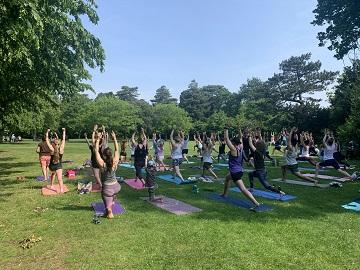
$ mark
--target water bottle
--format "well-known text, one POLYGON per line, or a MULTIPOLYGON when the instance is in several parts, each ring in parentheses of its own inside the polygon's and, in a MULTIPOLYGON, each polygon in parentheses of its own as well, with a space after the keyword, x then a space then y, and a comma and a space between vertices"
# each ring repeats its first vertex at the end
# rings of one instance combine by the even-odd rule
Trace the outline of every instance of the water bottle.
POLYGON ((93 218, 93 223, 96 224, 100 224, 100 222, 99 217, 96 213, 93 218))
POLYGON ((199 193, 199 189, 197 185, 195 183, 192 187, 192 192, 195 193, 199 193))

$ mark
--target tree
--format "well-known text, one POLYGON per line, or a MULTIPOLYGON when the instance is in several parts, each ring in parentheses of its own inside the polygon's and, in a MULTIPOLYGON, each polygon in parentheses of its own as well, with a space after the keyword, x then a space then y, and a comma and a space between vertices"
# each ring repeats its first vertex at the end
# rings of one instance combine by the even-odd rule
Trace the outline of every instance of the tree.
POLYGON ((95 68, 99 67, 103 72, 105 55, 99 40, 86 30, 81 22, 86 17, 95 25, 99 19, 96 13, 96 5, 94 1, 87 1, 83 0, 55 1, 31 0, 33 1, 1 1, 0 6, 0 88, 1 92, 0 99, 0 123, 5 121, 7 115, 11 115, 22 109, 36 110, 39 106, 38 100, 49 99, 54 95, 64 97, 86 90, 92 90, 91 85, 83 83, 92 77, 85 67, 95 68))
POLYGON ((116 96, 113 92, 109 91, 111 92, 104 92, 98 93, 95 99, 101 98, 104 97, 116 97, 116 96))
POLYGON ((118 91, 116 92, 116 96, 121 100, 127 101, 130 102, 134 102, 136 101, 138 96, 139 96, 138 89, 138 87, 136 87, 122 86, 120 91, 118 91))
POLYGON ((360 1, 356 0, 344 0, 340 1, 336 0, 318 0, 317 8, 312 12, 315 13, 315 18, 311 24, 320 26, 327 25, 325 32, 319 32, 317 36, 320 42, 318 46, 325 46, 327 41, 331 42, 328 48, 330 50, 335 51, 335 56, 337 59, 341 59, 351 51, 355 51, 359 49, 360 30, 360 1))
POLYGON ((328 86, 333 82, 338 72, 326 71, 320 71, 321 67, 321 62, 319 61, 314 62, 310 61, 311 53, 307 53, 300 56, 290 58, 281 62, 279 66, 282 73, 274 74, 268 81, 269 92, 274 98, 278 98, 282 104, 297 104, 304 105, 308 101, 313 101, 318 102, 321 101, 309 96, 309 95, 321 91, 326 91, 328 86))
POLYGON ((221 111, 213 113, 208 119, 207 122, 207 130, 218 132, 222 132, 224 130, 225 126, 228 122, 228 118, 229 119, 225 112, 221 111))
POLYGON ((139 112, 138 108, 132 104, 126 101, 120 100, 118 98, 108 97, 102 97, 86 104, 80 111, 76 120, 79 124, 78 128, 78 132, 82 134, 83 132, 92 130, 94 124, 104 125, 108 129, 116 131, 120 135, 129 137, 133 131, 139 126, 143 124, 143 122, 139 116, 139 112))
POLYGON ((177 99, 172 97, 169 90, 166 86, 161 86, 160 88, 156 90, 156 93, 153 100, 149 100, 151 101, 153 105, 160 104, 168 104, 172 103, 176 104, 177 103, 177 99))
POLYGON ((164 134, 169 134, 173 128, 184 130, 186 133, 190 130, 192 126, 192 122, 190 117, 189 117, 187 112, 173 104, 157 104, 154 108, 153 123, 154 131, 163 133, 164 134))

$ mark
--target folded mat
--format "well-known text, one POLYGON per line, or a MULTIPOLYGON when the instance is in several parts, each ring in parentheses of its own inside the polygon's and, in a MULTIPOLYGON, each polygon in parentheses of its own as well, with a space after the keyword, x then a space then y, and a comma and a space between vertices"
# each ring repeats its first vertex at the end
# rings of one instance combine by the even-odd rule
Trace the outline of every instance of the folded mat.
POLYGON ((195 207, 183 202, 170 198, 161 195, 157 197, 155 201, 149 201, 149 197, 141 197, 141 199, 146 201, 157 207, 177 215, 184 215, 196 212, 198 212, 202 211, 202 209, 195 207))
POLYGON ((141 181, 140 180, 132 179, 126 179, 124 182, 129 186, 133 188, 133 189, 142 190, 140 189, 145 189, 145 188, 141 181))
POLYGON ((314 185, 314 183, 310 182, 306 182, 302 181, 292 180, 286 179, 286 181, 281 181, 283 180, 279 178, 277 179, 271 179, 271 181, 279 182, 282 183, 298 185, 305 186, 316 187, 321 188, 325 188, 329 187, 329 184, 320 184, 314 185))
MULTIPOLYGON (((216 193, 209 193, 207 197, 212 200, 214 200, 220 202, 229 203, 237 206, 242 207, 250 210, 253 206, 254 208, 254 204, 248 200, 238 198, 227 196, 223 197, 216 193)), ((274 209, 274 207, 269 205, 262 204, 254 211, 258 212, 262 212, 269 211, 274 209)))
MULTIPOLYGON (((49 196, 61 194, 60 191, 60 186, 58 184, 53 186, 55 188, 51 190, 50 185, 48 185, 42 188, 42 195, 47 196, 49 196)), ((65 184, 64 186, 64 193, 68 192, 69 190, 67 186, 65 184)))
MULTIPOLYGON (((285 201, 289 201, 297 198, 296 196, 285 194, 287 195, 281 195, 281 194, 269 191, 257 189, 253 189, 252 192, 251 192, 253 196, 258 197, 262 197, 267 199, 285 201)), ((241 191, 238 187, 234 187, 229 190, 236 192, 241 192, 241 191)))
POLYGON ((184 180, 186 181, 182 182, 180 178, 176 176, 174 179, 172 175, 159 175, 158 178, 160 178, 162 180, 177 184, 179 185, 184 184, 192 184, 197 182, 192 180, 189 181, 185 179, 184 180))
MULTIPOLYGON (((105 207, 104 203, 102 202, 94 202, 90 204, 92 205, 91 206, 94 210, 96 215, 100 216, 104 216, 106 214, 105 207)), ((118 214, 122 214, 126 211, 125 210, 121 205, 120 203, 116 202, 115 203, 112 208, 113 213, 114 215, 118 214)))
MULTIPOLYGON (((320 173, 317 177, 317 178, 325 180, 328 180, 342 182, 349 181, 349 179, 344 177, 345 178, 341 178, 334 176, 324 175, 320 175, 320 173)), ((303 174, 304 176, 311 177, 315 177, 315 174, 311 174, 307 173, 309 174, 303 174)))
POLYGON ((360 198, 355 200, 354 201, 344 205, 342 205, 342 207, 348 210, 352 210, 355 211, 360 212, 360 198))

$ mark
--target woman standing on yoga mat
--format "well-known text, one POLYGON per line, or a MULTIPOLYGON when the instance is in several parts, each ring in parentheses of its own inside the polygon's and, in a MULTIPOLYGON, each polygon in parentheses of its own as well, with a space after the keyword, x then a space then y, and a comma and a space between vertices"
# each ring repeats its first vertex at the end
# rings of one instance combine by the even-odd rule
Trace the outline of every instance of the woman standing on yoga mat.
POLYGON ((281 165, 282 176, 282 180, 286 182, 286 171, 288 170, 297 177, 310 182, 313 182, 315 186, 318 184, 318 181, 310 177, 305 176, 299 172, 297 158, 297 152, 298 152, 296 143, 294 144, 292 143, 296 142, 295 132, 298 130, 295 127, 291 129, 290 133, 289 138, 287 141, 287 146, 285 150, 284 159, 285 157, 286 165, 281 165))
POLYGON ((86 141, 91 152, 91 165, 94 177, 96 181, 96 182, 101 189, 102 185, 100 177, 100 169, 97 162, 95 154, 95 148, 94 150, 96 139, 98 139, 94 136, 98 136, 97 131, 97 125, 95 125, 92 134, 92 141, 91 145, 87 137, 87 136, 86 132, 85 135, 84 133, 86 141))
POLYGON ((170 135, 171 146, 171 153, 173 172, 173 178, 175 179, 176 175, 177 176, 182 180, 180 181, 184 182, 184 180, 180 172, 180 166, 182 163, 183 159, 182 152, 183 142, 180 136, 176 136, 174 139, 174 129, 173 129, 170 135))
POLYGON ((50 129, 48 129, 45 136, 47 145, 50 150, 51 156, 50 161, 49 168, 51 172, 51 189, 55 190, 54 184, 55 176, 56 175, 58 180, 60 189, 60 193, 64 193, 64 188, 62 176, 62 156, 63 158, 65 144, 66 134, 65 128, 62 128, 62 140, 60 141, 56 133, 55 134, 55 138, 53 143, 51 144, 49 140, 49 135, 50 129))
POLYGON ((221 196, 226 197, 230 184, 231 179, 242 192, 255 206, 250 210, 256 210, 260 205, 250 192, 246 188, 242 180, 243 172, 243 165, 242 167, 243 159, 242 133, 239 129, 239 135, 231 140, 229 138, 227 127, 224 132, 224 138, 227 145, 230 150, 229 155, 229 174, 225 177, 224 190, 223 194, 221 196))
POLYGON ((184 132, 182 131, 180 131, 180 137, 181 137, 183 141, 182 154, 184 161, 185 159, 188 164, 189 164, 189 161, 187 157, 188 151, 189 135, 184 135, 184 132))
POLYGON ((99 152, 99 147, 100 139, 98 138, 96 139, 95 148, 95 152, 96 160, 101 171, 101 179, 103 188, 101 192, 103 201, 106 209, 107 217, 110 219, 114 217, 112 211, 112 207, 115 202, 115 198, 116 194, 120 191, 121 187, 116 178, 116 172, 119 161, 119 149, 118 144, 115 133, 113 131, 111 135, 114 142, 114 156, 112 153, 111 149, 107 147, 103 152, 103 156, 102 158, 99 152))
POLYGON ((207 170, 213 177, 214 175, 215 179, 219 178, 217 176, 212 169, 213 160, 212 159, 212 151, 214 150, 214 146, 212 140, 210 139, 206 139, 208 140, 204 143, 202 152, 203 162, 203 168, 202 177, 206 178, 205 177, 205 170, 207 170))
POLYGON ((310 157, 310 140, 309 135, 306 131, 305 133, 300 134, 300 144, 302 145, 301 152, 297 159, 297 161, 308 161, 311 165, 316 166, 316 163, 314 159, 310 157))
POLYGON ((44 177, 44 181, 46 181, 48 180, 49 166, 51 157, 51 153, 49 148, 46 142, 46 138, 45 134, 42 138, 42 142, 38 144, 36 151, 39 155, 39 159, 42 171, 44 177))
POLYGON ((136 143, 135 138, 135 132, 133 133, 132 138, 132 143, 135 147, 134 156, 134 163, 136 175, 136 180, 139 179, 145 187, 145 181, 142 175, 142 170, 146 165, 146 159, 148 154, 147 145, 147 138, 145 132, 143 128, 141 128, 141 134, 136 143))
POLYGON ((266 150, 266 143, 262 140, 261 133, 262 132, 257 132, 255 135, 256 140, 254 146, 253 137, 252 135, 250 135, 249 140, 249 145, 251 150, 252 150, 254 158, 254 164, 255 170, 251 172, 248 173, 249 180, 250 184, 250 188, 253 189, 254 187, 254 177, 258 178, 263 187, 273 192, 278 193, 282 195, 285 195, 285 193, 281 191, 280 187, 277 188, 269 184, 267 180, 267 173, 264 160, 264 154, 266 150))
POLYGON ((316 166, 316 177, 318 176, 320 167, 324 167, 329 166, 333 167, 335 169, 350 180, 351 180, 351 176, 345 171, 341 169, 340 170, 340 165, 338 163, 334 158, 334 152, 336 152, 337 146, 333 134, 325 130, 324 136, 323 140, 324 150, 323 162, 317 163, 316 166))

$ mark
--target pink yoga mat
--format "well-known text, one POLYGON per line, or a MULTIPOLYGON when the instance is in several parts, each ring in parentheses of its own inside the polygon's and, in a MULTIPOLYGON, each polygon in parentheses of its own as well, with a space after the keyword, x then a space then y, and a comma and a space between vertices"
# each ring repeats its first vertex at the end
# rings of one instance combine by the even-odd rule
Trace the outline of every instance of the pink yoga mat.
MULTIPOLYGON (((50 185, 48 185, 42 188, 42 195, 47 196, 57 195, 61 194, 60 191, 60 187, 57 183, 57 185, 54 185, 54 189, 50 189, 50 185)), ((64 186, 64 193, 68 192, 69 190, 67 186, 65 184, 64 186)))
POLYGON ((140 180, 135 181, 137 180, 135 179, 128 179, 124 181, 126 184, 135 189, 140 190, 145 188, 140 180))
POLYGON ((161 196, 157 196, 157 200, 153 202, 149 201, 148 197, 141 197, 141 199, 146 201, 157 207, 172 213, 176 215, 184 215, 196 212, 199 212, 203 210, 180 201, 160 195, 161 196))

